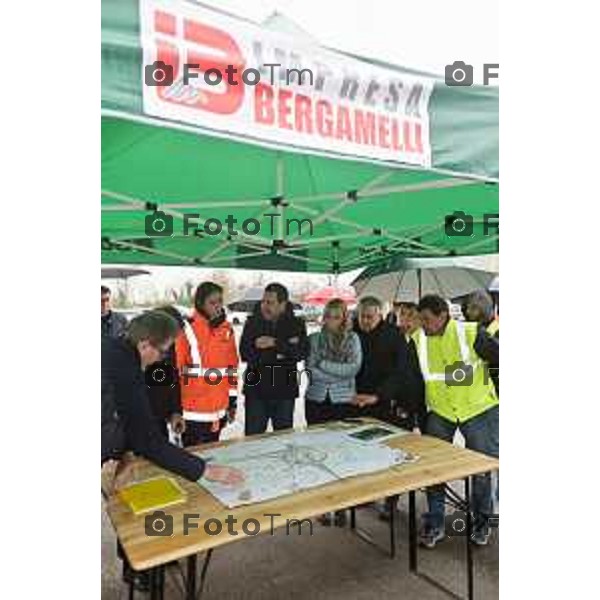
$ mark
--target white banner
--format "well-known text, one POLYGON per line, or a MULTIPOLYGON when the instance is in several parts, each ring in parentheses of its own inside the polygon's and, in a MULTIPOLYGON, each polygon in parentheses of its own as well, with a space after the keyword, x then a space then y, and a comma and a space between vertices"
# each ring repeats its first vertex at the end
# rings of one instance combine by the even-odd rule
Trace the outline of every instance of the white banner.
POLYGON ((184 0, 140 0, 141 44, 143 48, 142 86, 143 90, 143 109, 146 114, 262 142, 283 145, 291 148, 330 152, 342 155, 430 166, 431 158, 428 106, 433 80, 403 73, 348 57, 286 34, 280 34, 184 0))

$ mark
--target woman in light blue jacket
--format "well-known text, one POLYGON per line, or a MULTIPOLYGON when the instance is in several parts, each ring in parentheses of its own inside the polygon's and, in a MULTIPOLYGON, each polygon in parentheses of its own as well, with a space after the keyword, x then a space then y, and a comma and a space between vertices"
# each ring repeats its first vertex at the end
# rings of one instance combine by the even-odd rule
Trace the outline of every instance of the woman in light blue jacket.
POLYGON ((346 304, 340 299, 333 299, 327 303, 324 312, 322 330, 309 336, 309 354, 306 365, 310 372, 309 383, 306 393, 305 413, 308 426, 349 417, 355 414, 355 407, 350 403, 356 393, 355 377, 360 369, 362 361, 361 343, 357 334, 352 331, 346 304))

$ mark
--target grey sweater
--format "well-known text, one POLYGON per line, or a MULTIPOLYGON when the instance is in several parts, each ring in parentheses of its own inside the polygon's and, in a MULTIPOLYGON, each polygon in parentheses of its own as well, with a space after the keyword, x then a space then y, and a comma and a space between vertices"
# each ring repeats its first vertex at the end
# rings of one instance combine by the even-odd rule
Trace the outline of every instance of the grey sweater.
POLYGON ((322 359, 318 351, 318 344, 319 332, 309 335, 309 355, 306 362, 306 366, 310 371, 309 385, 306 394, 307 401, 324 402, 328 392, 332 403, 348 403, 356 393, 355 378, 361 367, 362 361, 362 353, 360 340, 356 332, 350 332, 350 355, 347 362, 339 362, 322 359))

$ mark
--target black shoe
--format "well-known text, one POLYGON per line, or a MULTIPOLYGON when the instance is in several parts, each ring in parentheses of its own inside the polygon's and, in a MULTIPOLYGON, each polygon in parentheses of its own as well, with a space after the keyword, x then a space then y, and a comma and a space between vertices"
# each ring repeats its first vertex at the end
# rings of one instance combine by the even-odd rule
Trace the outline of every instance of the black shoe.
POLYGON ((378 516, 379 520, 386 522, 389 522, 391 519, 389 509, 388 510, 386 506, 386 509, 378 512, 378 516))
POLYGON ((140 592, 149 592, 150 588, 150 576, 149 571, 141 571, 137 572, 132 569, 128 565, 124 565, 123 572, 123 581, 129 585, 133 584, 134 590, 140 592))
POLYGON ((326 513, 322 515, 320 515, 317 519, 317 520, 322 526, 329 527, 333 525, 334 523, 334 518, 332 518, 332 513, 326 513))
POLYGON ((334 519, 334 523, 336 527, 345 527, 347 523, 347 518, 346 511, 336 511, 335 514, 334 519))

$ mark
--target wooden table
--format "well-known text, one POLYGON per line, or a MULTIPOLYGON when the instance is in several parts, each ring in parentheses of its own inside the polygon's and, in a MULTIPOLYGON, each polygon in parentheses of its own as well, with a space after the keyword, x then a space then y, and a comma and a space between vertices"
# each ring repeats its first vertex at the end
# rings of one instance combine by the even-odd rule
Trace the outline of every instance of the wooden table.
MULTIPOLYGON (((411 572, 417 573, 417 540, 415 491, 430 485, 461 479, 465 480, 467 499, 470 476, 497 470, 499 465, 498 460, 470 450, 459 448, 433 437, 408 434, 387 441, 389 447, 400 448, 421 457, 416 463, 399 465, 373 474, 356 476, 272 500, 228 509, 199 485, 176 478, 188 494, 185 502, 165 509, 165 513, 173 518, 173 536, 146 536, 144 515, 136 517, 115 495, 107 501, 107 510, 117 536, 133 568, 137 570, 152 569, 152 590, 155 597, 161 598, 164 579, 162 567, 172 561, 188 557, 188 598, 196 598, 196 554, 208 552, 202 575, 203 582, 211 552, 214 548, 246 537, 241 525, 246 519, 257 519, 261 534, 286 525, 288 519, 306 519, 332 511, 348 508, 387 497, 391 509, 390 539, 393 556, 395 545, 395 530, 394 515, 399 494, 409 493, 409 564, 411 572), (204 529, 204 522, 210 518, 218 519, 223 525, 221 534, 209 535, 204 529), (192 513, 200 516, 186 520, 198 524, 198 528, 188 529, 187 535, 183 535, 184 515, 192 513), (239 535, 230 535, 226 519, 230 515, 238 522, 232 526, 239 535)), ((140 480, 166 473, 163 470, 140 459, 130 480, 140 480)), ((467 519, 467 549, 468 597, 472 599, 472 559, 470 549, 470 519, 467 519)), ((243 439, 202 446, 203 451, 209 447, 244 442, 243 439)), ((355 528, 355 514, 352 510, 351 526, 355 528)), ((255 530, 248 528, 250 535, 255 530)))

